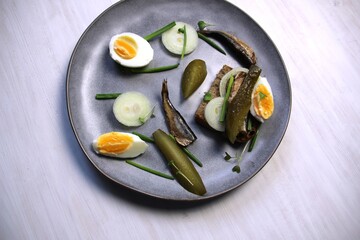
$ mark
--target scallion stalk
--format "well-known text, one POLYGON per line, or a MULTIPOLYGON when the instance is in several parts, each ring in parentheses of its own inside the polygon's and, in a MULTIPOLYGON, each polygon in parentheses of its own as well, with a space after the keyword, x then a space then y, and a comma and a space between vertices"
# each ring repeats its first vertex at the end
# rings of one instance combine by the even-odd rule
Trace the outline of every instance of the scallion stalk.
POLYGON ((248 118, 247 121, 247 131, 251 131, 252 129, 252 122, 251 118, 248 118))
POLYGON ((220 122, 224 122, 226 114, 227 109, 228 101, 231 91, 232 86, 234 82, 234 76, 232 75, 229 80, 229 82, 227 88, 226 94, 224 100, 224 102, 222 106, 219 120, 220 122))
POLYGON ((104 93, 102 94, 96 94, 95 97, 96 99, 101 100, 110 99, 114 99, 118 97, 118 96, 122 94, 120 93, 104 93))
POLYGON ((136 73, 153 73, 165 71, 171 70, 176 68, 180 65, 179 64, 178 62, 177 64, 164 66, 152 68, 138 69, 130 69, 131 72, 136 73))
POLYGON ((184 24, 183 31, 184 36, 183 43, 183 47, 181 55, 181 60, 183 59, 185 54, 186 48, 187 38, 186 27, 184 24))
POLYGON ((223 49, 210 39, 204 35, 199 32, 198 33, 198 37, 203 40, 218 51, 223 54, 226 55, 225 51, 223 49))
POLYGON ((254 136, 250 141, 250 146, 249 144, 248 152, 251 152, 253 149, 255 145, 257 138, 261 125, 260 124, 254 136))
POLYGON ((139 133, 135 131, 133 131, 132 134, 137 135, 141 139, 146 142, 153 143, 154 143, 154 139, 153 139, 149 137, 139 133))
POLYGON ((125 162, 133 166, 150 173, 167 179, 174 180, 174 177, 164 173, 158 171, 142 165, 135 162, 131 160, 126 160, 125 162))
POLYGON ((176 22, 174 21, 170 23, 163 27, 148 35, 143 38, 148 41, 149 41, 156 37, 156 36, 160 35, 166 31, 170 29, 176 25, 176 22))
MULTIPOLYGON (((185 147, 181 147, 185 154, 194 162, 200 167, 204 166, 203 165, 200 160, 185 147)), ((175 137, 173 135, 169 134, 169 135, 176 143, 175 137)))
POLYGON ((189 158, 195 162, 199 167, 202 167, 203 165, 199 159, 186 148, 184 147, 182 148, 185 153, 187 154, 189 158))
POLYGON ((214 26, 216 25, 206 23, 205 21, 199 21, 198 24, 198 26, 200 30, 204 30, 207 26, 214 26))

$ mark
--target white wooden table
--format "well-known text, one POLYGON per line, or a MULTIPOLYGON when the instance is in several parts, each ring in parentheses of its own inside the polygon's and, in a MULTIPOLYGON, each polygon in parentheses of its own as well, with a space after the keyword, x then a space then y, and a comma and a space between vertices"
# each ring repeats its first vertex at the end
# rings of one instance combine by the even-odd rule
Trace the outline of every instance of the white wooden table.
POLYGON ((219 198, 203 203, 182 204, 156 200, 120 187, 100 174, 86 158, 79 146, 71 129, 66 108, 65 89, 67 65, 74 47, 81 34, 98 15, 116 1, 39 1, 30 2, 22 1, 0 1, 0 136, 0 239, 360 239, 360 103, 360 2, 355 0, 294 0, 284 1, 236 0, 230 1, 245 11, 262 26, 276 44, 286 64, 291 81, 293 101, 291 118, 287 132, 278 150, 266 166, 247 184, 219 198))

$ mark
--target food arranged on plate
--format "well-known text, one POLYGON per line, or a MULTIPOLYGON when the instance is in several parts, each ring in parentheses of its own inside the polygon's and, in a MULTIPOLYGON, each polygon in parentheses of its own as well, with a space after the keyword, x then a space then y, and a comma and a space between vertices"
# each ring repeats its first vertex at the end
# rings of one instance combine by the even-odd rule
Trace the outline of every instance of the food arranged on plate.
MULTIPOLYGON (((260 127, 274 112, 274 99, 270 85, 266 78, 261 76, 262 70, 257 64, 257 60, 254 50, 246 43, 237 37, 224 31, 206 29, 211 25, 199 20, 197 30, 192 26, 183 22, 173 22, 144 37, 128 32, 115 35, 110 39, 109 50, 111 58, 119 64, 134 73, 150 73, 171 70, 180 67, 182 58, 190 56, 200 43, 199 38, 221 53, 226 55, 226 51, 209 37, 216 39, 238 56, 244 66, 230 67, 225 63, 215 76, 210 76, 213 80, 209 89, 199 101, 199 106, 193 114, 197 123, 212 131, 216 132, 231 145, 242 147, 241 153, 233 157, 225 153, 225 160, 235 159, 237 163, 233 169, 234 172, 240 173, 240 163, 242 156, 246 150, 251 151, 254 146, 260 127), (149 41, 161 35, 161 41, 167 51, 179 56, 179 61, 171 65, 148 68, 149 63, 160 53, 155 53, 149 41)), ((114 158, 127 158, 125 162, 155 175, 177 181, 183 188, 192 193, 199 195, 206 195, 206 188, 200 175, 191 160, 200 167, 204 166, 200 160, 185 147, 196 143, 197 137, 182 115, 171 102, 168 89, 168 81, 164 79, 160 93, 162 108, 169 133, 161 129, 154 130, 151 138, 137 132, 128 133, 116 131, 105 133, 96 138, 93 143, 93 148, 96 153, 114 158), (148 144, 154 145, 159 149, 167 163, 172 176, 136 163, 135 158, 140 157, 146 150, 151 151, 148 144)), ((113 106, 114 117, 124 126, 134 128, 145 124, 153 114, 156 103, 151 103, 146 95, 135 88, 133 91, 121 93, 100 93, 96 95, 96 99, 115 99, 113 106)), ((181 76, 174 77, 182 79, 179 83, 172 81, 172 85, 176 84, 181 88, 182 96, 185 102, 203 83, 208 75, 206 63, 203 59, 194 59, 185 68, 181 76)), ((174 78, 173 74, 169 74, 169 78, 174 78)))
POLYGON ((188 64, 184 71, 182 78, 181 84, 182 94, 185 99, 192 95, 200 86, 204 81, 206 77, 207 73, 206 65, 205 61, 204 61, 200 59, 195 59, 188 64))
POLYGON ((174 54, 181 55, 183 52, 183 46, 186 42, 186 49, 184 50, 184 54, 188 54, 194 51, 196 48, 198 44, 198 38, 197 31, 190 25, 186 23, 180 22, 176 22, 175 26, 168 30, 163 33, 161 39, 164 46, 167 50, 174 54), (184 34, 185 28, 186 30, 186 34, 184 34), (181 30, 179 32, 179 29, 183 29, 181 30))
POLYGON ((175 141, 180 145, 185 147, 189 145, 194 142, 197 138, 182 116, 175 108, 171 102, 169 98, 168 88, 167 86, 167 82, 168 81, 164 80, 162 86, 162 92, 161 90, 163 108, 165 113, 165 118, 170 132, 174 137, 175 141))
POLYGON ((95 152, 102 155, 119 158, 133 158, 138 156, 144 153, 148 147, 145 141, 141 139, 136 135, 130 133, 120 132, 110 132, 101 135, 94 140, 92 145, 95 152))
POLYGON ((170 136, 160 129, 158 129, 153 133, 153 137, 157 146, 165 157, 168 162, 168 165, 172 174, 183 187, 187 190, 195 194, 199 195, 203 195, 206 193, 206 189, 201 178, 199 174, 195 168, 181 148, 170 136))
POLYGON ((122 124, 128 127, 136 127, 141 125, 145 123, 152 115, 154 110, 154 106, 152 106, 150 100, 143 94, 139 92, 135 91, 130 91, 132 92, 127 92, 119 95, 116 98, 113 105, 113 112, 116 119, 122 124))
POLYGON ((149 64, 153 60, 154 52, 153 48, 151 46, 148 41, 136 34, 128 32, 124 33, 118 34, 111 38, 109 45, 110 57, 111 55, 112 59, 121 65, 127 67, 143 67, 149 64))

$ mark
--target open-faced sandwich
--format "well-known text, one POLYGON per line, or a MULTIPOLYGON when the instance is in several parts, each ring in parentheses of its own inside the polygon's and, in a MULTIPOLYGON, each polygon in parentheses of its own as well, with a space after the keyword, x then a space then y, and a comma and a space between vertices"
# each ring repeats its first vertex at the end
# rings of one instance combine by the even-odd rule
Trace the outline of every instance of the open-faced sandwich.
POLYGON ((200 124, 218 131, 224 132, 231 143, 240 142, 246 142, 254 136, 261 123, 270 118, 274 110, 274 101, 271 88, 265 77, 260 77, 261 69, 256 65, 251 65, 249 69, 239 67, 233 69, 225 64, 217 75, 206 95, 200 104, 195 114, 195 120, 200 124))

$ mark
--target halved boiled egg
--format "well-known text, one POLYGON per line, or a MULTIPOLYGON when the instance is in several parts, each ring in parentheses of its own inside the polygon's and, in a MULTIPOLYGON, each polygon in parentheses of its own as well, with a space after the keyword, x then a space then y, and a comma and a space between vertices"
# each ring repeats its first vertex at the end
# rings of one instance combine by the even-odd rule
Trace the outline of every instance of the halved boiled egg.
POLYGON ((145 152, 148 146, 145 142, 135 135, 130 133, 120 132, 110 132, 101 135, 94 140, 92 145, 95 152, 99 154, 112 157, 123 158, 132 158, 136 157, 145 152))
POLYGON ((145 39, 138 35, 130 32, 126 32, 124 33, 118 34, 112 37, 110 41, 109 46, 110 55, 112 59, 121 65, 127 67, 143 67, 149 64, 152 59, 154 55, 154 51, 150 44, 145 39))
POLYGON ((260 76, 255 85, 252 94, 252 103, 250 109, 251 114, 257 119, 261 122, 263 122, 268 119, 270 118, 273 113, 274 109, 274 100, 271 88, 266 78, 260 76))

